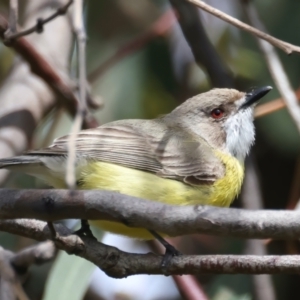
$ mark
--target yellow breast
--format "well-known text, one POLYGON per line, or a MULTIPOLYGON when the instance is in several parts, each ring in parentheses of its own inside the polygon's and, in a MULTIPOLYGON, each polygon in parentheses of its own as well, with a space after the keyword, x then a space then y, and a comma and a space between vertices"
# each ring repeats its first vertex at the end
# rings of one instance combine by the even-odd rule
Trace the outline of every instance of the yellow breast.
POLYGON ((242 163, 238 160, 232 156, 221 152, 222 151, 216 151, 215 153, 221 160, 225 166, 226 172, 224 177, 218 180, 214 184, 214 191, 211 196, 210 201, 210 205, 228 207, 234 199, 240 192, 244 177, 244 167, 242 163))
MULTIPOLYGON (((217 180, 213 185, 205 185, 194 187, 175 180, 162 178, 153 174, 113 164, 101 162, 95 162, 91 163, 82 169, 82 179, 80 189, 100 189, 116 191, 124 194, 152 200, 174 205, 182 205, 205 204, 217 206, 229 206, 240 190, 243 179, 243 167, 240 162, 231 156, 220 152, 214 153, 222 160, 225 166, 226 170, 225 176, 221 179, 217 180)), ((145 239, 151 239, 152 237, 146 229, 135 228, 131 228, 119 223, 104 221, 94 221, 93 224, 100 227, 104 230, 133 237, 145 239)))

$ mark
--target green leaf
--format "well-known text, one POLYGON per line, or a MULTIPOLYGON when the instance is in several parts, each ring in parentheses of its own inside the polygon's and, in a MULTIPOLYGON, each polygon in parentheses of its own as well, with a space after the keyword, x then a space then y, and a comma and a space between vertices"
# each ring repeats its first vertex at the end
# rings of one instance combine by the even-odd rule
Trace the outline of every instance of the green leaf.
POLYGON ((82 258, 78 257, 74 255, 69 255, 66 253, 61 251, 58 255, 54 263, 50 272, 49 278, 47 282, 44 295, 43 300, 64 300, 66 299, 79 300, 83 299, 83 297, 88 287, 90 282, 91 276, 96 266, 90 262, 82 258))

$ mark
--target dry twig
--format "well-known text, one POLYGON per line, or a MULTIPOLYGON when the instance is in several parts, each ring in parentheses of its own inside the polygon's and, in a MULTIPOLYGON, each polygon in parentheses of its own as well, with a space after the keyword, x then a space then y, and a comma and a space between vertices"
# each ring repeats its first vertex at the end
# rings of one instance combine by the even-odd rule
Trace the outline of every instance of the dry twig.
POLYGON ((195 5, 205 11, 233 25, 254 35, 264 40, 265 40, 274 46, 279 48, 288 54, 292 54, 293 52, 300 53, 300 47, 294 45, 283 41, 272 36, 247 24, 242 22, 237 19, 232 17, 225 13, 211 6, 200 0, 185 0, 195 5))
MULTIPOLYGON (((77 108, 78 104, 78 100, 72 89, 69 84, 67 84, 60 74, 58 74, 48 61, 38 52, 36 48, 31 45, 25 38, 21 37, 10 45, 13 49, 23 57, 30 66, 32 72, 43 79, 53 90, 56 93, 61 96, 61 99, 65 101, 63 103, 71 115, 76 115, 77 108)), ((96 120, 89 114, 86 114, 84 121, 84 127, 89 128, 96 127, 98 124, 96 120)), ((0 14, 0 38, 4 39, 4 34, 7 29, 7 21, 0 14)))
MULTIPOLYGON (((268 43, 260 39, 256 39, 263 53, 267 63, 269 70, 274 81, 282 97, 286 104, 288 111, 297 127, 300 133, 300 109, 296 95, 292 88, 288 78, 279 57, 272 46, 268 43)), ((245 1, 243 6, 250 22, 252 24, 256 27, 261 29, 265 31, 265 28, 258 15, 253 5, 249 1, 245 1)))
POLYGON ((9 22, 7 31, 5 33, 5 39, 10 35, 15 34, 17 30, 18 22, 18 0, 10 0, 9 5, 9 22))
POLYGON ((15 15, 15 11, 17 11, 17 0, 11 0, 11 2, 15 5, 10 7, 10 12, 11 10, 10 17, 10 24, 9 29, 10 29, 5 35, 5 37, 4 42, 9 44, 10 43, 15 40, 23 36, 25 36, 35 32, 40 33, 42 33, 44 25, 59 16, 65 15, 73 1, 74 0, 69 0, 66 4, 61 7, 60 7, 52 14, 48 17, 44 19, 42 18, 38 18, 36 23, 37 24, 28 29, 18 32, 17 31, 17 21, 16 23, 17 18, 15 15), (11 24, 11 19, 12 21, 13 24, 11 24), (10 30, 13 29, 15 30, 10 30))
MULTIPOLYGON (((2 83, 0 91, 0 158, 16 156, 30 147, 34 130, 39 121, 53 109, 59 99, 57 90, 56 85, 61 87, 63 93, 64 85, 72 91, 64 81, 68 74, 70 51, 72 44, 72 38, 70 25, 67 18, 58 18, 48 24, 49 30, 45 31, 42 35, 31 35, 26 38, 20 38, 13 43, 17 53, 23 54, 25 59, 17 55, 12 69, 2 83), (45 47, 45 41, 51 40, 51 43, 45 47), (31 65, 33 72, 29 69, 31 65), (51 89, 49 83, 53 85, 51 89), (44 78, 39 78, 39 75, 44 78)), ((39 1, 27 1, 26 12, 25 26, 29 27, 34 19, 47 13, 53 4, 53 0, 41 0, 39 1)), ((7 28, 7 22, 0 16, 0 40, 7 28)), ((0 181, 3 182, 7 175, 7 170, 0 170, 0 181)), ((72 101, 67 98, 63 98, 66 107, 72 108, 72 101)), ((63 0, 57 0, 56 3, 63 3, 63 0)))
POLYGON ((85 52, 86 36, 83 21, 83 0, 75 0, 74 4, 73 19, 73 24, 76 37, 78 52, 79 74, 79 101, 76 114, 71 130, 71 132, 68 143, 68 151, 66 171, 66 178, 65 178, 67 186, 71 189, 75 189, 76 183, 75 171, 76 161, 76 138, 82 126, 83 121, 86 111, 86 57, 85 52))

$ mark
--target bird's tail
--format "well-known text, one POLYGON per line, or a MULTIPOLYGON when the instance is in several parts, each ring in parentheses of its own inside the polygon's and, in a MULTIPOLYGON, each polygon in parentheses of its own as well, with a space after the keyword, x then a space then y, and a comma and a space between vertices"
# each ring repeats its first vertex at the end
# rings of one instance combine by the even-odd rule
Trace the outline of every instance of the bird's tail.
POLYGON ((54 158, 50 158, 46 156, 30 155, 23 155, 10 158, 0 159, 0 169, 8 169, 12 171, 24 173, 38 178, 44 181, 50 185, 59 188, 66 188, 64 179, 65 173, 65 162, 64 157, 54 158))
POLYGON ((22 169, 25 169, 30 168, 36 166, 43 165, 43 163, 40 159, 40 158, 36 156, 22 155, 20 156, 16 156, 16 157, 0 159, 0 169, 5 169, 18 170, 22 171, 22 169))

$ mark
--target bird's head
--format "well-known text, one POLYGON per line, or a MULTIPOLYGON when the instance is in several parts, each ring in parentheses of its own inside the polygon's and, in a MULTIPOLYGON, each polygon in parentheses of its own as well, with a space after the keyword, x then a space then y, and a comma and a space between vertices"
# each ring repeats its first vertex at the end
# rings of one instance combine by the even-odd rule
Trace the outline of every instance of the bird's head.
POLYGON ((253 112, 255 104, 273 88, 269 86, 255 89, 247 93, 241 92, 234 89, 214 89, 208 92, 200 94, 189 99, 170 113, 170 117, 187 130, 191 131, 202 137, 209 145, 222 151, 228 152, 239 160, 243 161, 255 139, 255 133, 253 121, 253 112))

